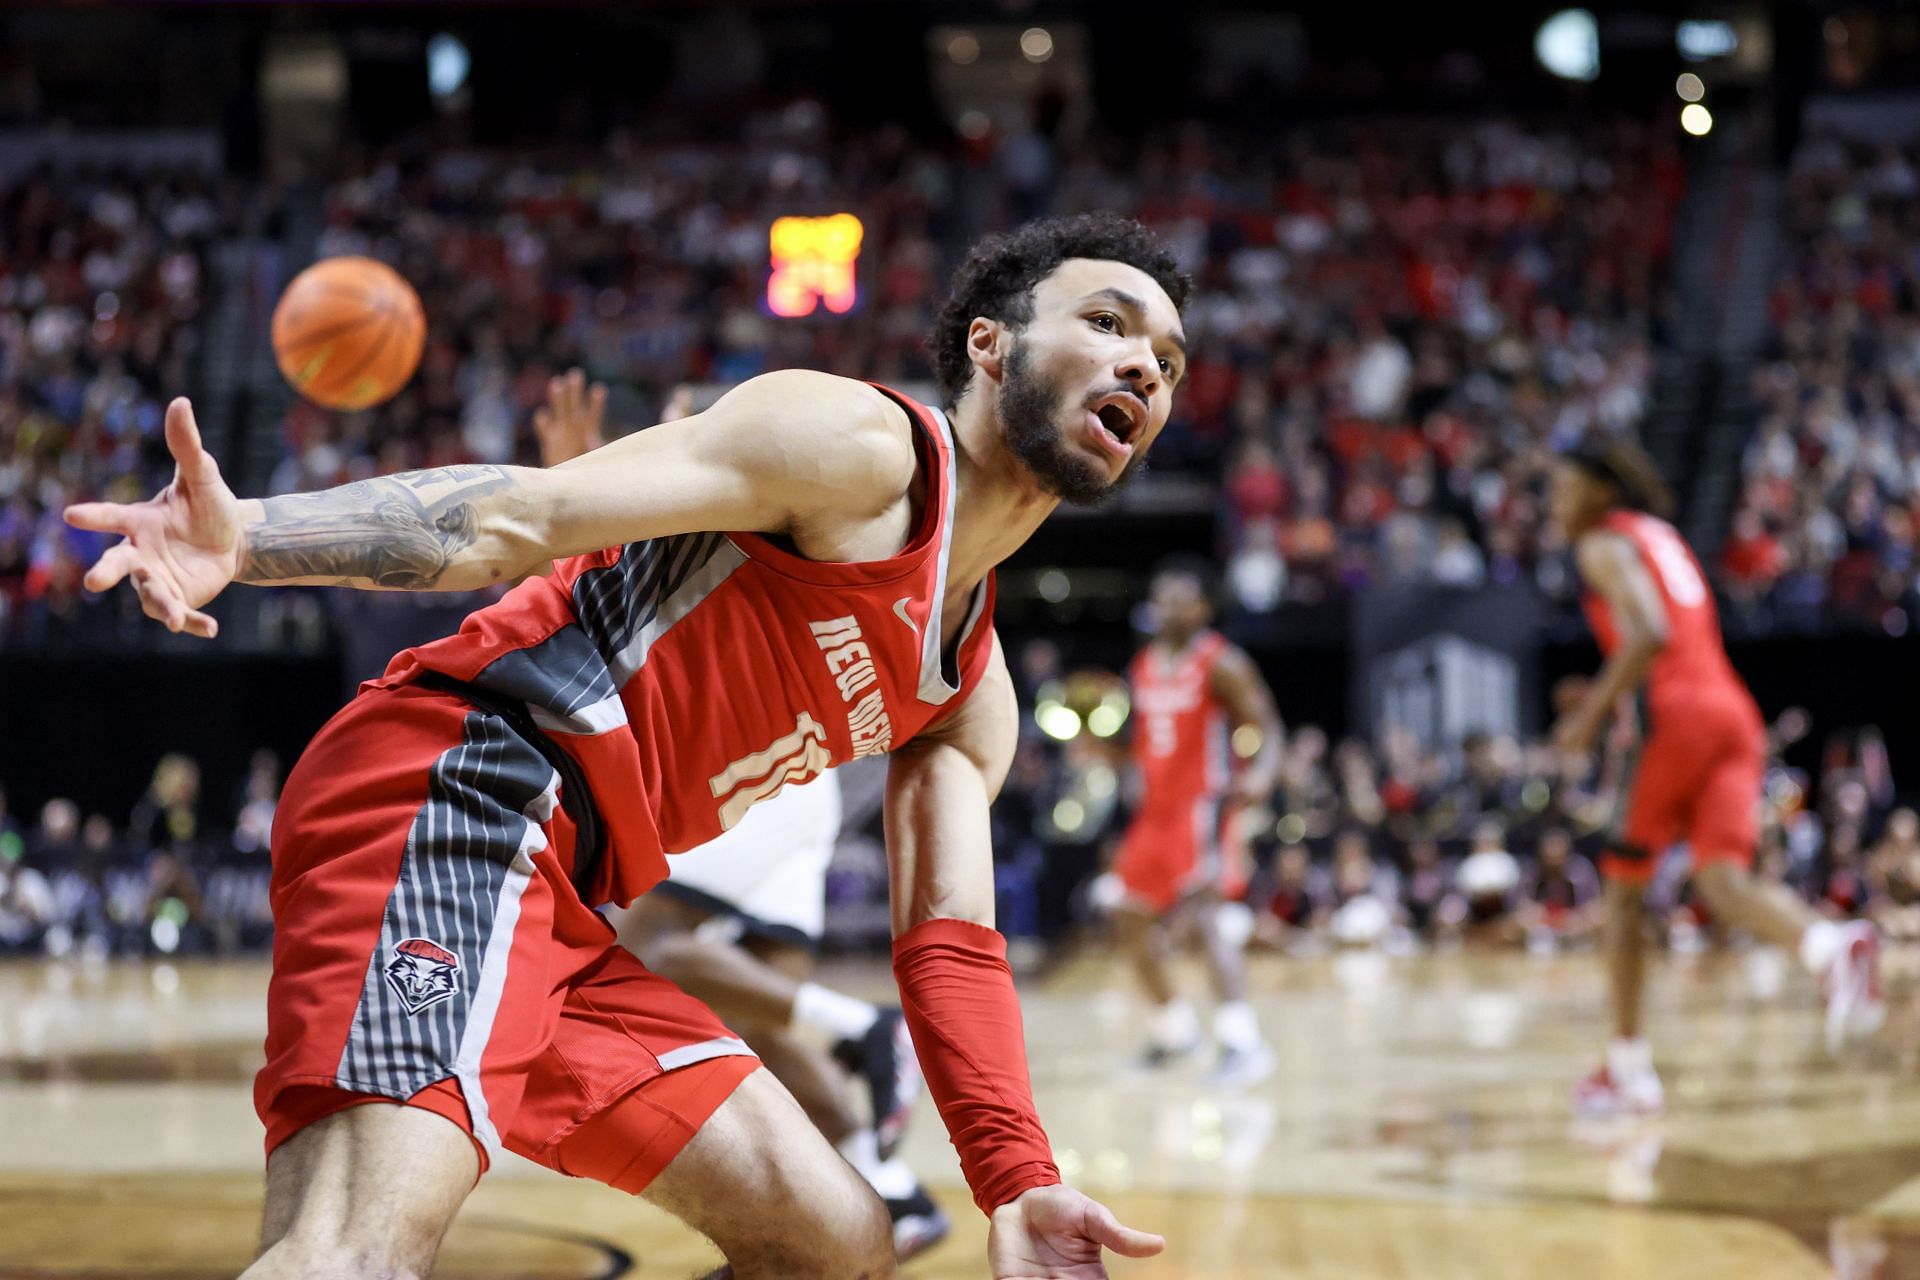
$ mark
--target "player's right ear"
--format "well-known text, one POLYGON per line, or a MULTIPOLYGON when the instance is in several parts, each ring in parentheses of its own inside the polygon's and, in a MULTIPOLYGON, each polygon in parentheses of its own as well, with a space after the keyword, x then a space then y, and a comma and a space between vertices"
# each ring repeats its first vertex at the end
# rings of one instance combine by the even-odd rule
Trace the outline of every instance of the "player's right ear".
POLYGON ((967 337, 967 350, 972 364, 990 380, 997 382, 1001 380, 1012 343, 1012 330, 1002 322, 984 317, 976 317, 970 324, 967 337))

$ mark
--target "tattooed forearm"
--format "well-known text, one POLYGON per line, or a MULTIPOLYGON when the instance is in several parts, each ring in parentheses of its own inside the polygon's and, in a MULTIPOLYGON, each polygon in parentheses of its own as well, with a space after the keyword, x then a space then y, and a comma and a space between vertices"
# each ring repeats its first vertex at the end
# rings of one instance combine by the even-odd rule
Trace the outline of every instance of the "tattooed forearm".
POLYGON ((471 465, 439 468, 356 482, 328 491, 265 499, 263 520, 247 528, 245 552, 237 579, 254 584, 313 578, 342 579, 392 589, 432 590, 459 553, 474 544, 481 522, 472 500, 513 483, 509 471, 497 466, 471 465))

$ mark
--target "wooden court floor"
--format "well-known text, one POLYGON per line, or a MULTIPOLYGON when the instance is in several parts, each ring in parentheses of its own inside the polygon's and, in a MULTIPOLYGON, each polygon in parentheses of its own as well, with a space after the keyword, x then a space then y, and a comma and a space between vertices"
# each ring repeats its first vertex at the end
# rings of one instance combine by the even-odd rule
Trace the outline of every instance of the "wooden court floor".
MULTIPOLYGON (((1730 1276, 1748 1280, 1920 1278, 1920 1013, 1913 993, 1920 956, 1896 956, 1894 1015, 1878 1040, 1836 1061, 1823 1054, 1813 986, 1768 952, 1666 961, 1654 971, 1653 1034, 1672 1109, 1660 1122, 1581 1126, 1566 1111, 1567 1086, 1591 1064, 1602 1035, 1603 991, 1596 960, 1500 954, 1257 960, 1257 1002, 1282 1059, 1273 1079, 1236 1097, 1209 1096, 1198 1084, 1199 1066, 1155 1077, 1128 1068, 1140 1019, 1122 974, 1106 956, 1081 955, 1025 989, 1037 1092, 1063 1167, 1132 1222, 1169 1235, 1162 1260, 1112 1266, 1127 1280, 1652 1280, 1730 1276)), ((249 1259, 260 1195, 259 1135, 248 1092, 264 1026, 262 964, 0 965, 0 1277, 230 1277, 249 1259)), ((438 1275, 459 1278, 689 1277, 718 1262, 706 1244, 644 1203, 513 1160, 483 1181, 448 1240, 438 1275)), ((906 1149, 956 1218, 954 1237, 905 1272, 922 1280, 983 1276, 984 1222, 970 1209, 936 1118, 928 1107, 906 1149)), ((877 964, 836 969, 835 981, 878 993, 886 972, 877 964)))

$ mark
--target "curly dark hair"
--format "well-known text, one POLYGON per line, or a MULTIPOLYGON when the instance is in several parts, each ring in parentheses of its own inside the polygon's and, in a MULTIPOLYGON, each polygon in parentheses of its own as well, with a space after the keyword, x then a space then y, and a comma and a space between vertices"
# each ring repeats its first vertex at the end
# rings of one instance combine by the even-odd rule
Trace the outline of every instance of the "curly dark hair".
POLYGON ((968 387, 972 366, 966 351, 967 333, 974 318, 984 316, 1019 328, 1033 318, 1033 288, 1063 262, 1077 258, 1123 262, 1146 273, 1159 284, 1178 310, 1184 306, 1192 282, 1152 231, 1133 219, 1109 212, 1044 218, 978 242, 952 276, 950 292, 938 312, 928 342, 943 402, 951 408, 968 387))

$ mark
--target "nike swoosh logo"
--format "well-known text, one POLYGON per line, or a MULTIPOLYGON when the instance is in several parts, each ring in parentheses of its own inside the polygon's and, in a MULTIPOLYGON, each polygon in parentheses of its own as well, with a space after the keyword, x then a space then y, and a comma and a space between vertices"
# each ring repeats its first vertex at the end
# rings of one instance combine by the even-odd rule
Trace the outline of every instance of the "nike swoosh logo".
POLYGON ((917 634, 919 633, 919 626, 907 611, 907 607, 911 600, 911 595, 897 599, 892 608, 897 616, 917 634))

